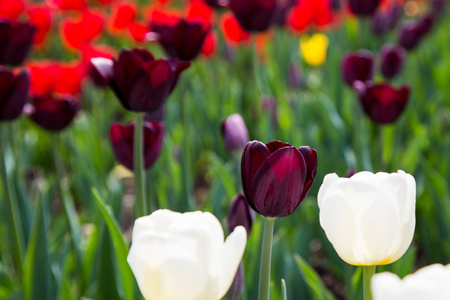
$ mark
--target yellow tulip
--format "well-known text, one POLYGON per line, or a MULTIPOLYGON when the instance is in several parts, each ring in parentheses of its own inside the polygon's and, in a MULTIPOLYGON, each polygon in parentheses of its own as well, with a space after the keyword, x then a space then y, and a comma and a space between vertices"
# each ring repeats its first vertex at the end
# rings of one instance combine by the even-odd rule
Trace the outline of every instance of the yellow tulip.
POLYGON ((329 42, 327 36, 321 33, 314 33, 311 37, 303 36, 300 39, 300 55, 302 56, 306 63, 312 66, 320 66, 325 62, 326 58, 326 54, 329 42))

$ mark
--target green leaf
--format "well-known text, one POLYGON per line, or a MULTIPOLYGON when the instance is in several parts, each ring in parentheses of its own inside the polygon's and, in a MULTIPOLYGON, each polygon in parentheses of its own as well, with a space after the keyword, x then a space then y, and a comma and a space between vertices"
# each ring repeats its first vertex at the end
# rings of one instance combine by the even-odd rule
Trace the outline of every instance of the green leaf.
MULTIPOLYGON (((115 252, 117 257, 117 262, 120 273, 119 276, 121 279, 121 284, 123 291, 123 295, 125 299, 133 299, 134 289, 134 278, 131 270, 127 262, 128 246, 126 242, 120 229, 119 225, 112 212, 109 206, 107 206, 101 198, 97 190, 93 189, 92 191, 98 207, 105 221, 111 237, 114 247, 115 252)), ((103 276, 100 273, 99 276, 103 276)))
POLYGON ((320 300, 330 300, 335 299, 331 293, 326 287, 321 280, 319 276, 316 272, 299 254, 295 253, 293 258, 296 260, 298 268, 310 290, 313 299, 320 300))

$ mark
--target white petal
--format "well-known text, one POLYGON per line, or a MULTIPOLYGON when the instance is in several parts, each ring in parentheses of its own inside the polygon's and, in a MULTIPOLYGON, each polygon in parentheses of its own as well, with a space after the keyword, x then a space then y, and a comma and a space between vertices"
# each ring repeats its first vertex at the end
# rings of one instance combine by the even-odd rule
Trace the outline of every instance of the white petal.
POLYGON ((403 292, 402 282, 398 276, 394 274, 386 272, 376 274, 372 277, 371 284, 371 288, 372 292, 373 300, 399 300, 403 299, 401 296, 403 292))
POLYGON ((317 196, 319 208, 322 206, 322 201, 324 197, 323 196, 328 192, 328 188, 334 184, 339 178, 337 174, 335 173, 331 173, 329 174, 328 174, 324 177, 322 185, 321 185, 317 196))
POLYGON ((101 76, 106 79, 109 79, 113 77, 113 62, 111 59, 100 57, 95 57, 97 58, 92 58, 91 61, 92 64, 101 76))

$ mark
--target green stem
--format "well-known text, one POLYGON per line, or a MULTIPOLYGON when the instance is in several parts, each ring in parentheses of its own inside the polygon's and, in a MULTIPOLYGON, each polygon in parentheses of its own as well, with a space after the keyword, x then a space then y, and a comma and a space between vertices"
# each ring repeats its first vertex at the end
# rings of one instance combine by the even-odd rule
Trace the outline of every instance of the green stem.
POLYGON ((379 145, 378 152, 378 164, 379 170, 377 171, 387 171, 385 170, 384 157, 384 144, 385 142, 384 129, 383 125, 379 125, 379 124, 375 126, 377 126, 378 140, 378 147, 379 145))
POLYGON ((258 96, 260 98, 263 92, 262 88, 261 77, 261 73, 259 64, 258 60, 258 56, 257 43, 256 36, 254 33, 251 38, 252 47, 252 51, 253 50, 251 54, 252 58, 252 62, 253 72, 255 82, 258 96))
POLYGON ((265 218, 263 240, 261 258, 260 270, 259 287, 259 300, 269 300, 270 290, 270 274, 271 260, 272 244, 275 219, 273 218, 265 218))
POLYGON ((22 274, 23 266, 23 257, 25 245, 25 242, 23 234, 23 230, 18 207, 15 191, 11 183, 7 173, 5 153, 6 155, 6 125, 0 124, 0 167, 1 177, 3 184, 3 188, 5 195, 7 209, 7 213, 12 232, 12 256, 14 265, 17 272, 20 276, 22 274))
POLYGON ((281 282, 281 299, 283 300, 287 300, 287 295, 286 284, 284 279, 282 279, 281 282))
POLYGON ((135 124, 134 141, 134 187, 135 191, 136 211, 136 217, 140 217, 149 214, 145 195, 144 180, 144 176, 143 153, 143 124, 144 114, 139 112, 136 116, 135 124))
POLYGON ((372 266, 363 266, 363 295, 364 295, 363 299, 366 300, 372 300, 371 285, 371 279, 372 277, 375 273, 376 266, 374 265, 372 266))

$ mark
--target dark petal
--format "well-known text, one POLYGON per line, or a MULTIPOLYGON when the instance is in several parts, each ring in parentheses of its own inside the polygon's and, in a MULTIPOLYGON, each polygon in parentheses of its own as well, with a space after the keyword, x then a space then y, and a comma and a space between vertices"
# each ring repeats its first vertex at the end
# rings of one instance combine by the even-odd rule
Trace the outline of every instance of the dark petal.
POLYGON ((161 106, 159 109, 153 112, 149 112, 145 114, 144 120, 148 122, 160 122, 164 121, 165 111, 165 106, 161 106))
POLYGON ((405 22, 405 24, 401 27, 400 32, 398 39, 398 44, 408 51, 415 49, 419 44, 422 39, 422 37, 421 28, 415 23, 417 22, 410 21, 409 22, 405 22))
POLYGON ((34 97, 31 102, 33 108, 30 117, 34 122, 43 128, 50 131, 59 131, 65 129, 72 121, 80 108, 79 101, 74 97, 69 95, 65 95, 60 98, 55 98, 51 96, 41 97, 34 97))
POLYGON ((32 45, 36 27, 27 23, 16 23, 0 22, 0 64, 18 66, 22 64, 27 55, 30 50, 32 45))
POLYGON ((113 151, 117 161, 121 164, 128 168, 129 170, 133 170, 134 164, 133 153, 134 127, 134 123, 127 126, 122 125, 117 123, 113 123, 110 128, 110 139, 113 151))
POLYGON ((229 7, 233 13, 239 23, 244 30, 257 32, 261 32, 267 30, 273 22, 275 17, 277 3, 276 0, 230 0, 229 7))
POLYGON ((13 87, 15 79, 14 74, 11 72, 7 70, 0 67, 0 105, 4 105, 5 102, 6 104, 6 100, 9 96, 10 92, 13 87))
POLYGON ((147 169, 153 165, 160 155, 163 143, 165 132, 165 127, 163 122, 144 122, 144 126, 143 135, 144 140, 143 144, 144 150, 144 168, 147 169))
POLYGON ((342 75, 345 82, 352 88, 354 82, 357 80, 364 82, 372 79, 374 70, 374 59, 373 54, 369 51, 362 50, 357 52, 347 54, 343 59, 341 69, 342 75))
POLYGON ((92 58, 90 62, 91 64, 91 76, 94 80, 97 83, 101 86, 104 86, 108 84, 110 80, 114 78, 114 73, 113 69, 114 61, 111 59, 100 57, 95 57, 97 58, 92 58))
POLYGON ((294 147, 285 147, 276 151, 270 155, 259 169, 252 183, 251 190, 254 205, 257 212, 265 217, 283 217, 292 214, 300 204, 307 171, 305 160, 299 150, 294 147))
POLYGON ((303 200, 308 192, 313 182, 316 175, 317 169, 318 159, 318 155, 316 150, 311 148, 308 146, 303 146, 298 149, 302 154, 305 161, 307 167, 307 171, 305 180, 305 184, 302 193, 301 200, 303 200))
POLYGON ((225 300, 239 300, 243 290, 244 278, 244 272, 243 268, 242 261, 241 261, 231 285, 228 291, 224 297, 225 300))
POLYGON ((188 68, 190 67, 191 63, 190 61, 181 62, 177 59, 176 58, 172 58, 168 60, 171 68, 174 73, 174 79, 170 92, 171 93, 174 89, 178 81, 180 74, 188 68))
POLYGON ((19 117, 21 114, 28 97, 29 85, 30 84, 28 72, 22 72, 14 78, 11 72, 9 77, 6 72, 0 71, 0 81, 1 85, 0 90, 0 121, 11 121, 19 117), (10 82, 12 78, 15 82, 10 82), (9 88, 9 91, 5 90, 9 88))
POLYGON ((185 34, 183 37, 182 49, 184 50, 179 54, 183 54, 179 58, 182 60, 187 61, 192 60, 196 58, 200 52, 202 48, 207 35, 210 30, 210 26, 206 27, 200 23, 189 23, 185 30, 185 34))
POLYGON ((244 226, 247 232, 247 238, 250 235, 254 219, 254 212, 249 205, 246 200, 244 195, 238 193, 233 199, 228 212, 228 228, 230 233, 234 231, 237 226, 244 226))
POLYGON ((291 145, 287 143, 279 141, 274 141, 267 143, 266 146, 269 149, 270 153, 274 153, 277 150, 284 147, 291 147, 291 145))
POLYGON ((384 77, 390 79, 394 77, 399 74, 403 66, 404 61, 405 53, 404 49, 402 47, 398 46, 384 45, 381 51, 382 62, 381 60, 381 71, 384 77))
POLYGON ((241 161, 241 178, 243 190, 247 200, 254 210, 255 209, 251 192, 251 188, 253 180, 258 170, 265 161, 270 155, 270 152, 266 145, 261 142, 257 141, 252 141, 247 144, 244 149, 241 161))
POLYGON ((368 16, 374 14, 377 9, 380 2, 380 0, 351 0, 347 1, 349 2, 350 9, 355 15, 364 16, 368 16))

